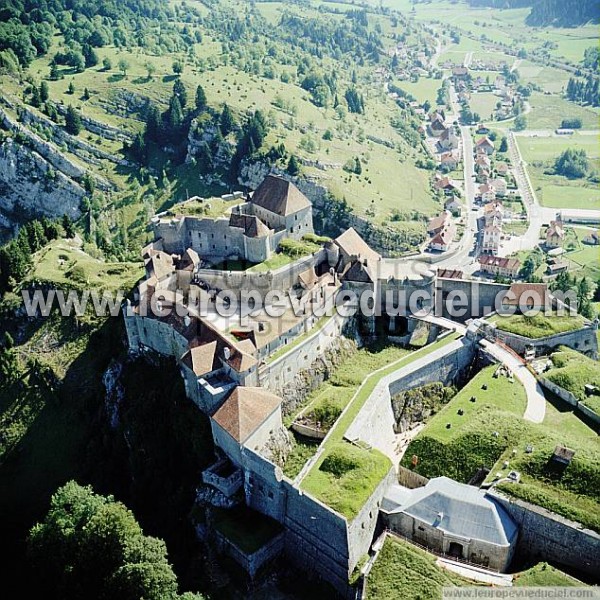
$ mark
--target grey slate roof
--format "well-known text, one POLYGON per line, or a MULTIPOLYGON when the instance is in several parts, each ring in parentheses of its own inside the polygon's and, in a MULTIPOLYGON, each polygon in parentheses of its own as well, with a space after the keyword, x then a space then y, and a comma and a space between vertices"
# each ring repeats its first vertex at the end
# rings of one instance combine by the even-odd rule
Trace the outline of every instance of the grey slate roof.
POLYGON ((449 534, 468 539, 474 539, 501 546, 509 546, 517 531, 515 523, 505 510, 483 491, 475 487, 459 483, 446 477, 439 477, 430 480, 425 487, 410 489, 397 485, 392 486, 385 495, 381 508, 386 513, 404 513, 424 523, 437 528, 449 534))

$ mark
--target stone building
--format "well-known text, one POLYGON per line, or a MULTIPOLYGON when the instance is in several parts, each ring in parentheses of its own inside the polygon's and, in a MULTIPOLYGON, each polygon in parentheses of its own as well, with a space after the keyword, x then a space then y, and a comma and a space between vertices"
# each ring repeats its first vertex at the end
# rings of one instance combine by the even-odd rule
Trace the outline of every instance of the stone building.
POLYGON ((386 527, 436 552, 501 571, 505 571, 510 562, 517 542, 518 528, 510 516, 494 499, 478 488, 457 482, 446 477, 439 477, 429 481, 424 487, 411 489, 398 485, 390 487, 383 499, 381 510, 386 527))
POLYGON ((292 183, 279 177, 268 175, 245 203, 232 206, 229 215, 216 218, 180 215, 157 217, 153 218, 155 241, 161 241, 163 250, 168 253, 182 254, 189 249, 193 249, 207 263, 217 263, 227 259, 237 259, 257 263, 267 260, 285 238, 300 239, 305 235, 313 232, 311 203, 292 183))

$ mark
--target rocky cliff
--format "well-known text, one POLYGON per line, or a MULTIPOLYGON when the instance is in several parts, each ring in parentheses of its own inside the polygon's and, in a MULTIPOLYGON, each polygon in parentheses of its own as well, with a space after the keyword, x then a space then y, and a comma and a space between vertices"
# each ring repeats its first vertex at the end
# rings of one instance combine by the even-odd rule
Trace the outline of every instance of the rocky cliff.
POLYGON ((39 216, 57 217, 67 214, 73 218, 78 217, 81 200, 85 195, 85 191, 79 183, 54 167, 51 163, 30 147, 18 143, 12 138, 8 136, 0 146, 0 224, 8 228, 29 218, 39 216))

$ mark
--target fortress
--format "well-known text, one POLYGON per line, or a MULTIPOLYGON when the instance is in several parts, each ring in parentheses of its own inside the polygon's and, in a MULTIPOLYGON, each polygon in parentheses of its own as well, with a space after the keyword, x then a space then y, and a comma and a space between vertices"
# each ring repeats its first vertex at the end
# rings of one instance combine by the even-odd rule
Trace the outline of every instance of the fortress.
MULTIPOLYGON (((202 475, 203 482, 213 487, 223 504, 240 502, 280 523, 281 532, 263 549, 249 556, 222 540, 225 549, 252 574, 281 552, 332 584, 344 598, 355 597, 348 580, 361 559, 369 550, 382 521, 391 529, 417 522, 419 515, 401 516, 402 506, 425 505, 433 500, 425 495, 412 499, 398 487, 398 477, 389 448, 395 425, 389 397, 399 390, 435 381, 452 382, 465 372, 481 353, 480 335, 465 335, 467 328, 444 317, 427 321, 429 342, 441 341, 416 353, 380 380, 340 433, 340 439, 366 452, 378 452, 387 471, 369 494, 358 514, 349 517, 336 511, 303 489, 302 480, 314 465, 328 439, 295 479, 286 478, 274 457, 274 449, 284 452, 287 433, 282 417, 287 389, 331 348, 335 348, 344 333, 362 340, 373 336, 379 326, 390 338, 408 340, 419 321, 411 317, 407 299, 415 291, 420 298, 418 308, 430 308, 437 294, 449 291, 451 282, 438 279, 426 266, 414 261, 386 259, 367 245, 353 228, 334 239, 321 239, 279 268, 263 270, 251 267, 236 271, 218 269, 221 262, 234 260, 260 265, 282 251, 283 240, 293 240, 300 246, 314 237, 311 204, 292 183, 269 175, 253 194, 219 218, 170 215, 153 218, 155 240, 143 250, 146 274, 124 316, 130 352, 140 354, 150 351, 174 358, 180 369, 188 397, 209 417, 218 459, 202 475), (348 307, 344 292, 369 293, 373 307, 392 299, 398 315, 346 314, 334 306, 348 307), (222 316, 231 305, 259 291, 259 304, 244 303, 228 317, 222 316), (268 301, 268 291, 283 290, 286 299, 268 301), (227 289, 230 297, 220 296, 227 289)), ((483 522, 469 524, 471 554, 463 557, 501 568, 507 565, 519 535, 510 515, 484 492, 470 500, 499 531, 477 542, 477 533, 490 525, 483 522)), ((441 531, 433 521, 427 525, 442 548, 467 548, 461 525, 448 526, 444 539, 435 536, 441 531)), ((431 489, 442 489, 455 507, 456 486, 432 483, 431 489)))

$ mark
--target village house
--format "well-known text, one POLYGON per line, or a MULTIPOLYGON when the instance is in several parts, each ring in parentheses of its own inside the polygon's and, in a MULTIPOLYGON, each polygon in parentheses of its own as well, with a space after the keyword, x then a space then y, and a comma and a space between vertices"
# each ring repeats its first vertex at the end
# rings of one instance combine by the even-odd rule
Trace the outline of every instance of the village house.
POLYGON ((550 276, 555 276, 562 272, 566 272, 569 267, 569 263, 565 261, 557 260, 549 263, 546 270, 546 274, 550 276))
POLYGON ((546 243, 546 248, 551 249, 562 247, 564 240, 565 234, 564 227, 562 221, 559 216, 556 220, 551 221, 549 226, 546 231, 545 239, 546 243))
POLYGON ((469 69, 464 66, 456 66, 452 68, 452 77, 455 81, 464 80, 469 77, 469 69))
POLYGON ((446 195, 454 193, 458 189, 456 183, 452 179, 447 176, 441 176, 436 174, 434 181, 434 188, 437 190, 443 190, 446 195))
POLYGON ((508 163, 504 162, 497 162, 495 165, 495 169, 498 175, 504 177, 508 174, 509 170, 509 166, 508 163))
POLYGON ((496 196, 500 196, 502 197, 506 195, 507 191, 507 185, 505 180, 501 178, 495 178, 490 181, 490 183, 493 187, 495 191, 496 196))
POLYGON ((475 169, 480 175, 484 168, 489 174, 491 167, 491 162, 486 154, 478 154, 475 160, 475 169))
POLYGON ((482 203, 487 203, 494 202, 496 198, 496 191, 493 185, 486 183, 479 186, 478 190, 478 194, 481 199, 482 203))
POLYGON ((459 164, 461 159, 459 152, 455 151, 456 152, 446 152, 441 155, 440 159, 440 163, 441 167, 447 170, 452 170, 456 169, 459 164))
POLYGON ((476 143, 476 150, 479 152, 485 152, 489 156, 493 154, 495 148, 493 142, 486 136, 480 138, 476 143))
POLYGON ((449 248, 454 238, 456 231, 454 223, 450 221, 446 224, 444 228, 437 232, 430 241, 429 245, 429 249, 433 251, 446 252, 449 248))
POLYGON ((454 131, 454 127, 449 127, 444 131, 443 131, 439 137, 438 142, 438 146, 440 150, 447 151, 457 149, 459 145, 459 140, 454 131))
POLYGON ((493 201, 484 205, 484 221, 486 226, 496 226, 501 227, 504 215, 504 211, 503 204, 499 201, 493 201))
POLYGON ((515 258, 506 258, 488 255, 481 255, 478 260, 480 267, 480 272, 484 274, 496 277, 497 276, 513 279, 517 277, 521 266, 519 259, 515 258))
POLYGON ((428 234, 432 237, 440 232, 447 227, 451 220, 451 216, 448 212, 444 212, 439 215, 430 219, 427 229, 428 234))
POLYGON ((599 245, 600 243, 598 231, 592 231, 582 240, 584 244, 593 245, 599 245))
POLYGON ((485 254, 497 255, 500 245, 502 234, 502 229, 496 225, 489 225, 484 228, 483 232, 482 249, 482 253, 485 254))
POLYGON ((445 120, 444 115, 436 111, 430 117, 430 122, 428 126, 428 129, 431 136, 438 138, 445 132, 447 128, 445 124, 445 120))
POLYGON ((444 204, 444 210, 451 212, 455 216, 460 216, 461 211, 462 207, 457 197, 453 195, 447 198, 444 204))

